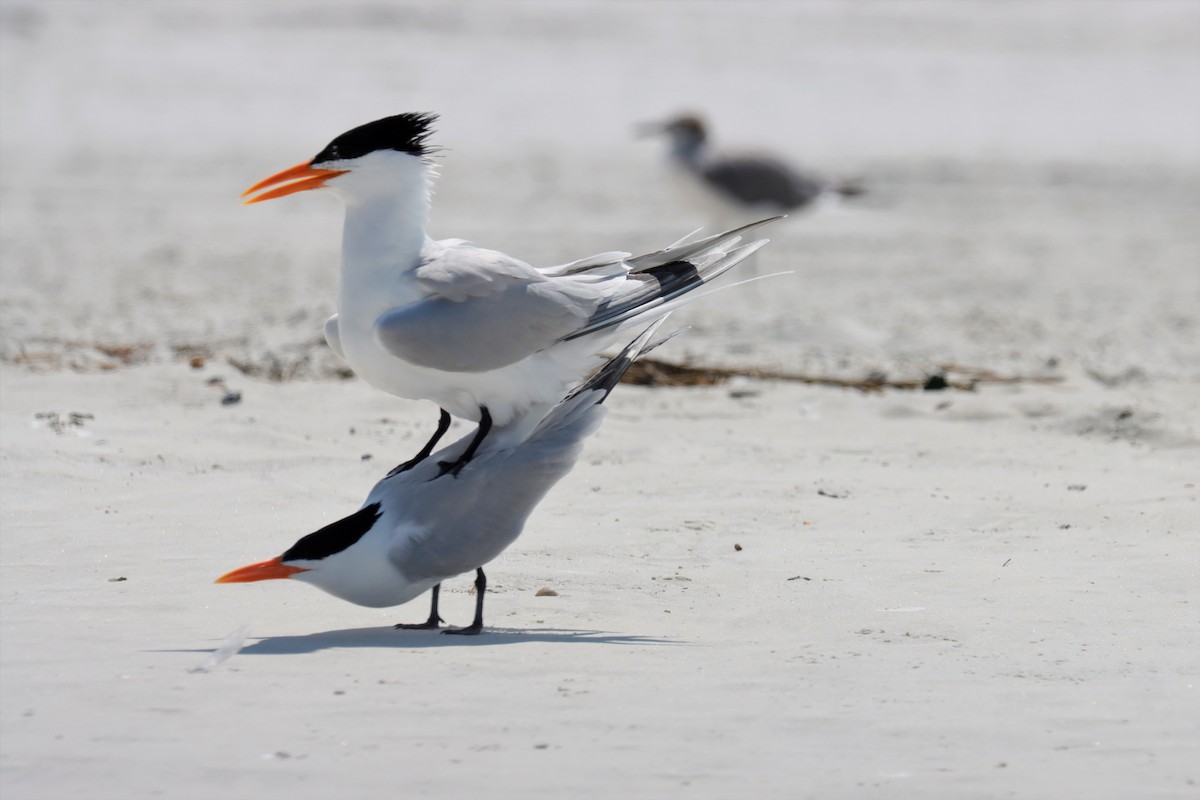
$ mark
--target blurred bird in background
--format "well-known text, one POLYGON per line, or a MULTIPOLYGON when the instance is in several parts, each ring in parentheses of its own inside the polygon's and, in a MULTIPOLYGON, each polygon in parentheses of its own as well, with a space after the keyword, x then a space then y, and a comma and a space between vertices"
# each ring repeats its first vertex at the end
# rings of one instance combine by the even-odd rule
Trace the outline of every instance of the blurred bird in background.
POLYGON ((644 123, 637 128, 642 136, 665 135, 669 141, 669 157, 676 174, 682 176, 683 191, 705 209, 714 224, 720 226, 764 214, 794 214, 814 209, 819 205, 865 194, 865 188, 856 181, 834 182, 816 174, 798 169, 772 153, 755 150, 723 152, 712 147, 708 128, 703 119, 696 114, 683 114, 662 122, 644 123))

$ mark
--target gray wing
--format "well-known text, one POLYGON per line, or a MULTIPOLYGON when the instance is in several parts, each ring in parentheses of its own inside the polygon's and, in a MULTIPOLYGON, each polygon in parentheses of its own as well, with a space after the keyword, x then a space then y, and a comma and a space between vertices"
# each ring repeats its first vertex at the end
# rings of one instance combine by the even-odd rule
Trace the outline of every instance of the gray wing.
POLYGON ((375 322, 375 337, 384 350, 412 364, 446 371, 479 372, 499 369, 557 344, 617 326, 655 308, 662 308, 729 270, 765 242, 736 246, 742 235, 779 217, 773 217, 694 241, 680 240, 666 249, 618 262, 616 253, 603 254, 542 272, 494 251, 486 251, 456 243, 431 257, 415 274, 431 294, 421 301, 385 312, 375 322))
POLYGON ((602 299, 598 287, 576 282, 553 281, 527 264, 497 251, 482 249, 457 240, 431 243, 424 254, 424 262, 414 273, 428 297, 410 305, 386 311, 375 322, 375 338, 386 351, 412 364, 453 372, 479 372, 498 369, 547 348, 582 325, 602 299))
POLYGON ((453 239, 427 243, 421 252, 422 264, 413 272, 419 283, 429 293, 453 302, 461 302, 474 298, 490 296, 513 286, 538 281, 542 276, 540 272, 528 264, 499 251, 477 247, 463 240, 453 239))
POLYGON ((516 362, 547 348, 583 326, 600 301, 600 296, 586 287, 561 286, 542 279, 532 283, 515 282, 491 294, 457 302, 441 297, 435 297, 384 313, 375 322, 375 336, 380 345, 390 353, 412 364, 453 372, 481 372, 497 369, 516 362))
MULTIPOLYGON (((396 477, 412 476, 406 483, 405 514, 424 533, 399 541, 388 555, 411 579, 440 578, 460 574, 492 561, 519 536, 529 516, 551 488, 574 467, 585 437, 598 426, 604 410, 592 404, 571 423, 508 449, 475 458, 459 476, 447 475, 431 480, 416 470, 400 474, 396 477)), ((445 450, 447 456, 461 450, 466 438, 445 450)), ((442 454, 426 459, 435 467, 442 454)))
POLYGON ((703 166, 701 173, 705 180, 717 190, 748 205, 768 204, 784 209, 792 209, 806 205, 816 199, 825 189, 824 182, 812 176, 800 174, 784 163, 769 156, 745 155, 718 158, 703 166))

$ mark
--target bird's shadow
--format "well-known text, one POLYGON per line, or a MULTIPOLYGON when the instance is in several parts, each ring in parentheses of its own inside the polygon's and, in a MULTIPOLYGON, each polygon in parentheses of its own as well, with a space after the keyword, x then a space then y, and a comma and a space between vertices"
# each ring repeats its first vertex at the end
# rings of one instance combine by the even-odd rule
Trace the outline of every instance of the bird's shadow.
MULTIPOLYGON (((293 655, 313 653, 330 649, 379 648, 416 649, 450 647, 484 647, 533 643, 635 645, 658 645, 685 644, 679 641, 649 636, 613 634, 601 631, 566 629, 513 629, 488 627, 479 635, 444 635, 439 631, 397 630, 391 626, 333 630, 297 635, 265 636, 241 648, 238 655, 293 655)), ((158 652, 173 652, 211 653, 211 648, 159 650, 158 652)))

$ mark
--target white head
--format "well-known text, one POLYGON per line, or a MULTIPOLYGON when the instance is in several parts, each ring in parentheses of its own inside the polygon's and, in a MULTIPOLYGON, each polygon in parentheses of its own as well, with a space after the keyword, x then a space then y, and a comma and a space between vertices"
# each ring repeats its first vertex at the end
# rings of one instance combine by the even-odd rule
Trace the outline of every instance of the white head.
POLYGON ((293 579, 308 583, 349 602, 371 607, 384 607, 398 605, 414 598, 433 585, 436 581, 414 582, 408 579, 390 558, 391 532, 388 525, 377 525, 382 515, 380 503, 376 502, 365 506, 354 514, 303 537, 279 557, 241 567, 218 578, 216 583, 239 583, 278 579, 293 579))
POLYGON ((429 157, 434 150, 426 142, 437 116, 430 113, 404 113, 365 124, 339 135, 313 158, 264 179, 243 193, 243 197, 270 187, 277 187, 246 200, 247 205, 317 188, 331 188, 350 205, 383 194, 393 194, 402 186, 417 181, 423 191, 430 177, 432 163, 429 157))

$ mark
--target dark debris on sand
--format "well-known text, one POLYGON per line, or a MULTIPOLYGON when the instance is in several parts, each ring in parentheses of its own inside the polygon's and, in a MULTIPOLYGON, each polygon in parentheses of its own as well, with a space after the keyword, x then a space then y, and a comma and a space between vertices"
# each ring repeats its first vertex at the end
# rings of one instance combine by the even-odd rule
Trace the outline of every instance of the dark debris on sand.
POLYGON ((863 392, 881 392, 887 389, 937 391, 949 390, 974 391, 980 384, 995 383, 1009 384, 1020 383, 1055 383, 1062 380, 1061 376, 1003 376, 989 370, 972 368, 949 364, 941 366, 936 374, 914 379, 892 379, 882 372, 874 371, 861 378, 843 378, 793 373, 756 368, 736 369, 682 365, 651 358, 643 358, 633 364, 621 382, 644 386, 657 387, 680 386, 719 386, 734 378, 745 378, 794 382, 856 389, 863 392))

